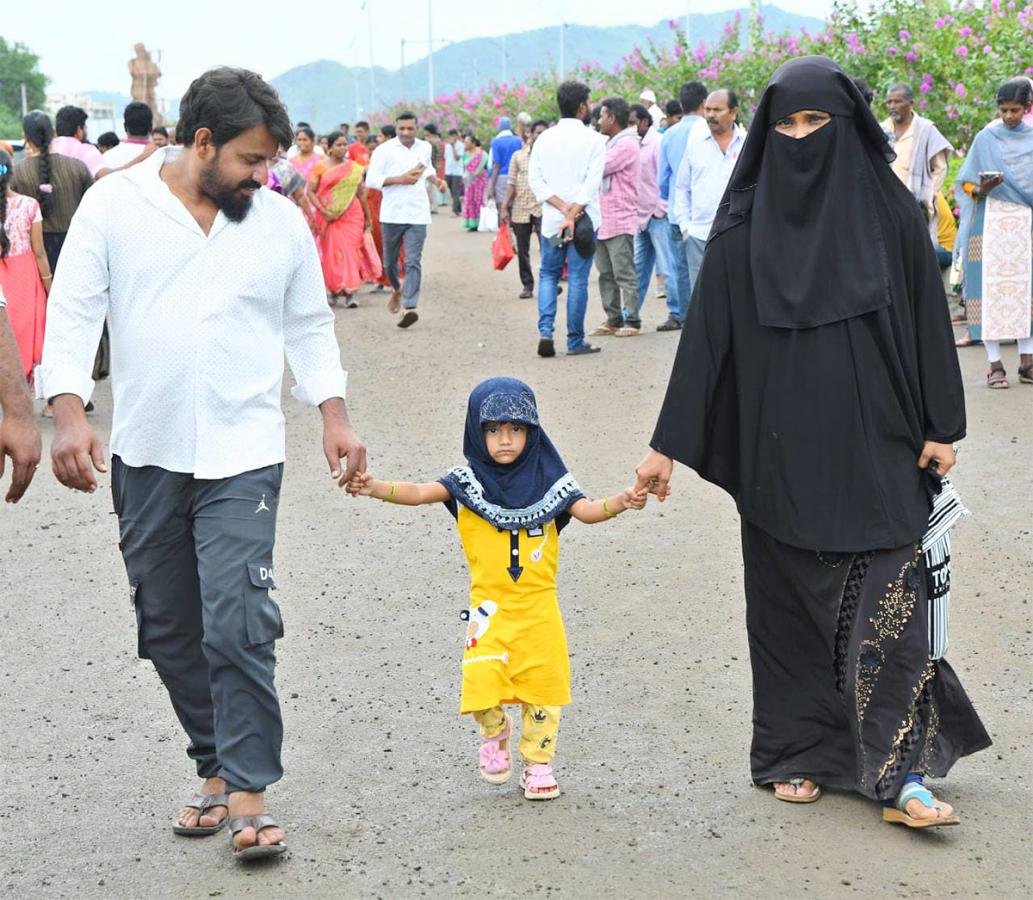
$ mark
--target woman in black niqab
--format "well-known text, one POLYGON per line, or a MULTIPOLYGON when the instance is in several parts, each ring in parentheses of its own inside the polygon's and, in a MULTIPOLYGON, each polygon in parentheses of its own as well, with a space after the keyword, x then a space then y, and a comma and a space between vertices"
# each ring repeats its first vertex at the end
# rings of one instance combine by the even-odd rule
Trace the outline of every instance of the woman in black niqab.
POLYGON ((958 758, 990 745, 989 738, 948 663, 930 660, 921 542, 939 479, 954 463, 952 444, 965 434, 964 394, 940 275, 925 223, 910 193, 891 171, 892 150, 859 91, 835 63, 821 56, 790 60, 775 72, 761 101, 713 226, 651 447, 637 474, 662 499, 675 459, 731 494, 741 514, 748 629, 754 682, 754 732, 751 761, 755 783, 776 785, 776 797, 798 802, 818 799, 818 785, 849 789, 890 804, 900 798, 905 824, 957 822, 927 793, 906 803, 919 774, 943 776, 958 758), (823 124, 800 139, 781 132, 800 111, 820 112, 823 124))

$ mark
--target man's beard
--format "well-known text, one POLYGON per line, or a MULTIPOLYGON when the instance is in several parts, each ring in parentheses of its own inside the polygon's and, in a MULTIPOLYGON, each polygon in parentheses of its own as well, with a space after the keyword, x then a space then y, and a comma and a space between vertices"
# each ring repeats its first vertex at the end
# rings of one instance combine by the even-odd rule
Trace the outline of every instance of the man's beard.
POLYGON ((244 220, 251 208, 253 195, 240 195, 239 190, 247 189, 257 190, 262 186, 250 178, 234 184, 229 184, 219 177, 218 155, 215 160, 201 172, 201 188, 205 196, 209 197, 231 222, 238 223, 244 220))

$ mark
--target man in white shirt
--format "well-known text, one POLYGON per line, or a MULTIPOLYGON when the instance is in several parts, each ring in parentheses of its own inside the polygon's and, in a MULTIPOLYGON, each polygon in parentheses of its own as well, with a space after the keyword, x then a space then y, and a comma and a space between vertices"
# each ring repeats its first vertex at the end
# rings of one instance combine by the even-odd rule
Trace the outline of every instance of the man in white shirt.
POLYGON ((383 239, 384 268, 394 289, 388 303, 388 310, 394 315, 404 306, 404 310, 396 325, 406 329, 419 319, 417 311, 421 280, 421 255, 431 214, 426 182, 431 181, 441 192, 447 188, 446 183, 437 177, 432 166, 432 149, 428 142, 417 138, 417 119, 412 112, 403 112, 395 119, 396 136, 379 145, 372 154, 366 177, 366 186, 383 191, 380 217, 383 239), (406 274, 403 288, 399 278, 399 254, 404 245, 406 274))
POLYGON ((464 189, 463 178, 463 165, 462 161, 463 149, 457 129, 450 129, 444 143, 445 178, 449 192, 451 196, 452 210, 454 216, 459 216, 462 211, 462 201, 464 189))
POLYGON ((11 457, 11 483, 5 498, 8 503, 17 503, 23 495, 33 478, 41 456, 41 440, 35 420, 32 399, 28 390, 20 353, 6 312, 6 298, 0 288, 0 414, 0 479, 4 474, 6 457, 11 457))
POLYGON ((153 113, 148 105, 139 101, 134 101, 126 106, 123 116, 126 137, 117 145, 104 154, 104 163, 113 171, 137 160, 139 156, 152 147, 151 134, 153 122, 153 113))
POLYGON ((689 277, 689 302, 702 261, 707 239, 719 205, 746 137, 746 131, 736 122, 739 111, 739 100, 735 90, 719 89, 710 93, 705 101, 704 114, 707 128, 697 127, 690 132, 677 172, 671 207, 671 218, 681 231, 689 277))
POLYGON ((122 173, 111 174, 89 193, 72 223, 48 308, 48 331, 39 381, 56 414, 52 456, 55 474, 68 487, 92 493, 98 485, 93 470, 106 471, 102 447, 84 416, 94 350, 106 315, 110 313, 113 363, 112 493, 138 627, 139 656, 153 661, 191 743, 188 750, 204 783, 175 819, 174 832, 198 835, 212 833, 228 821, 238 859, 284 852, 283 832, 263 810, 263 789, 281 777, 282 724, 274 682, 274 642, 284 632, 279 609, 271 597, 275 524, 285 452, 284 418, 279 404, 285 352, 297 383, 293 395, 321 410, 324 422, 323 449, 335 480, 365 468, 365 449, 350 427, 344 400, 345 380, 314 244, 300 212, 288 199, 266 189, 267 161, 292 140, 288 114, 271 88, 252 72, 219 67, 195 80, 182 100, 178 129, 184 148, 165 148, 122 173))
POLYGON ((529 169, 529 186, 542 206, 541 238, 541 266, 538 291, 539 333, 538 355, 549 358, 555 355, 553 336, 557 302, 557 285, 566 261, 568 285, 566 305, 567 329, 567 355, 589 354, 600 350, 584 340, 584 321, 588 297, 588 281, 594 257, 594 235, 601 223, 599 196, 606 155, 606 139, 587 125, 591 117, 589 87, 575 80, 560 84, 557 95, 561 119, 537 138, 529 169), (575 231, 585 234, 585 225, 578 229, 578 219, 588 216, 591 240, 574 239, 575 231))

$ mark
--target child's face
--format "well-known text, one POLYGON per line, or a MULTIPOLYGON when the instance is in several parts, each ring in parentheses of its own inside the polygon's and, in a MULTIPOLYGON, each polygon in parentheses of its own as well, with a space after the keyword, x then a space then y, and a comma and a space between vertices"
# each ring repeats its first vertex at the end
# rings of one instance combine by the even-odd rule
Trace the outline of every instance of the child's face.
POLYGON ((493 461, 502 464, 514 463, 520 456, 525 448, 527 436, 527 426, 520 423, 510 423, 486 422, 482 427, 488 452, 493 461))

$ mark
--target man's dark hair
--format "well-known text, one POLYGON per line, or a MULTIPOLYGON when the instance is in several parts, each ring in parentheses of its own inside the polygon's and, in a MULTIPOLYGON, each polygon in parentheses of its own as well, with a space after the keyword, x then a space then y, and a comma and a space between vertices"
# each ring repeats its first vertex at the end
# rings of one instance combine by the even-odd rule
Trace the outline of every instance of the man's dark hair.
POLYGON ((438 129, 436 124, 432 123, 428 123, 423 126, 424 131, 435 136, 438 136, 438 129))
POLYGON ((866 103, 869 107, 872 105, 875 95, 873 90, 862 76, 851 76, 849 77, 863 97, 866 103))
POLYGON ((153 126, 153 114, 148 104, 138 101, 133 101, 126 106, 123 115, 124 126, 128 136, 135 137, 148 137, 153 126))
POLYGON ((306 124, 301 123, 295 130, 295 135, 302 134, 306 135, 311 141, 316 142, 316 135, 312 128, 306 124))
POLYGON ((540 126, 546 129, 548 129, 550 126, 548 121, 544 119, 538 119, 531 122, 530 128, 532 132, 540 126))
POLYGON ((397 136, 397 130, 394 125, 390 124, 382 125, 379 132, 389 139, 397 136))
POLYGON ((582 104, 588 102, 590 95, 590 88, 583 83, 571 80, 563 82, 557 90, 557 102, 561 118, 576 118, 578 111, 582 104))
POLYGON ((342 133, 350 130, 350 124, 346 122, 341 122, 338 130, 342 133))
POLYGON ((683 109, 681 103, 677 100, 671 99, 665 105, 665 115, 669 117, 674 116, 679 116, 683 114, 683 109))
POLYGON ((630 108, 626 100, 620 97, 611 97, 603 100, 600 105, 605 108, 616 121, 619 127, 624 130, 628 125, 630 108))
POLYGON ((1015 78, 1004 82, 997 91, 996 98, 996 103, 1018 103, 1024 107, 1029 107, 1033 99, 1033 89, 1026 78, 1015 78))
POLYGON ((295 130, 299 130, 303 128, 307 128, 311 129, 310 123, 304 121, 300 121, 296 123, 295 130))
POLYGON ((370 129, 370 123, 365 120, 360 120, 356 122, 354 127, 357 129, 361 127, 366 129, 368 132, 370 129))
POLYGON ((163 126, 155 126, 151 131, 152 136, 156 134, 161 135, 168 139, 169 133, 167 129, 163 126))
POLYGON ((96 147, 108 149, 118 146, 120 141, 117 135, 113 132, 109 131, 102 134, 96 139, 96 147))
POLYGON ((630 113, 634 113, 639 121, 646 120, 653 121, 648 109, 642 104, 636 103, 630 105, 629 110, 630 113))
POLYGON ((904 82, 897 82, 889 87, 887 91, 887 97, 890 93, 901 92, 906 100, 910 101, 914 101, 914 93, 912 87, 908 84, 904 82))
POLYGON ((719 88, 715 90, 725 93, 729 110, 739 108, 740 102, 737 92, 734 89, 726 88, 719 88))
POLYGON ((397 122, 405 120, 409 120, 416 121, 417 117, 415 113, 409 110, 404 110, 396 116, 395 121, 397 122))
POLYGON ((448 130, 448 136, 459 135, 459 133, 458 129, 453 128, 448 130))
POLYGON ((198 128, 208 128, 212 134, 212 143, 218 148, 250 128, 263 124, 282 148, 290 146, 294 138, 288 114, 276 91, 257 74, 241 68, 219 67, 207 71, 191 84, 181 101, 177 134, 184 146, 192 146, 198 128))
POLYGON ((706 87, 702 82, 696 81, 691 81, 682 85, 679 94, 679 100, 684 114, 688 115, 694 113, 705 101, 708 92, 706 87))
POLYGON ((75 106, 65 106, 58 110, 55 116, 55 131, 58 136, 74 137, 78 127, 84 127, 89 116, 82 108, 75 106))

